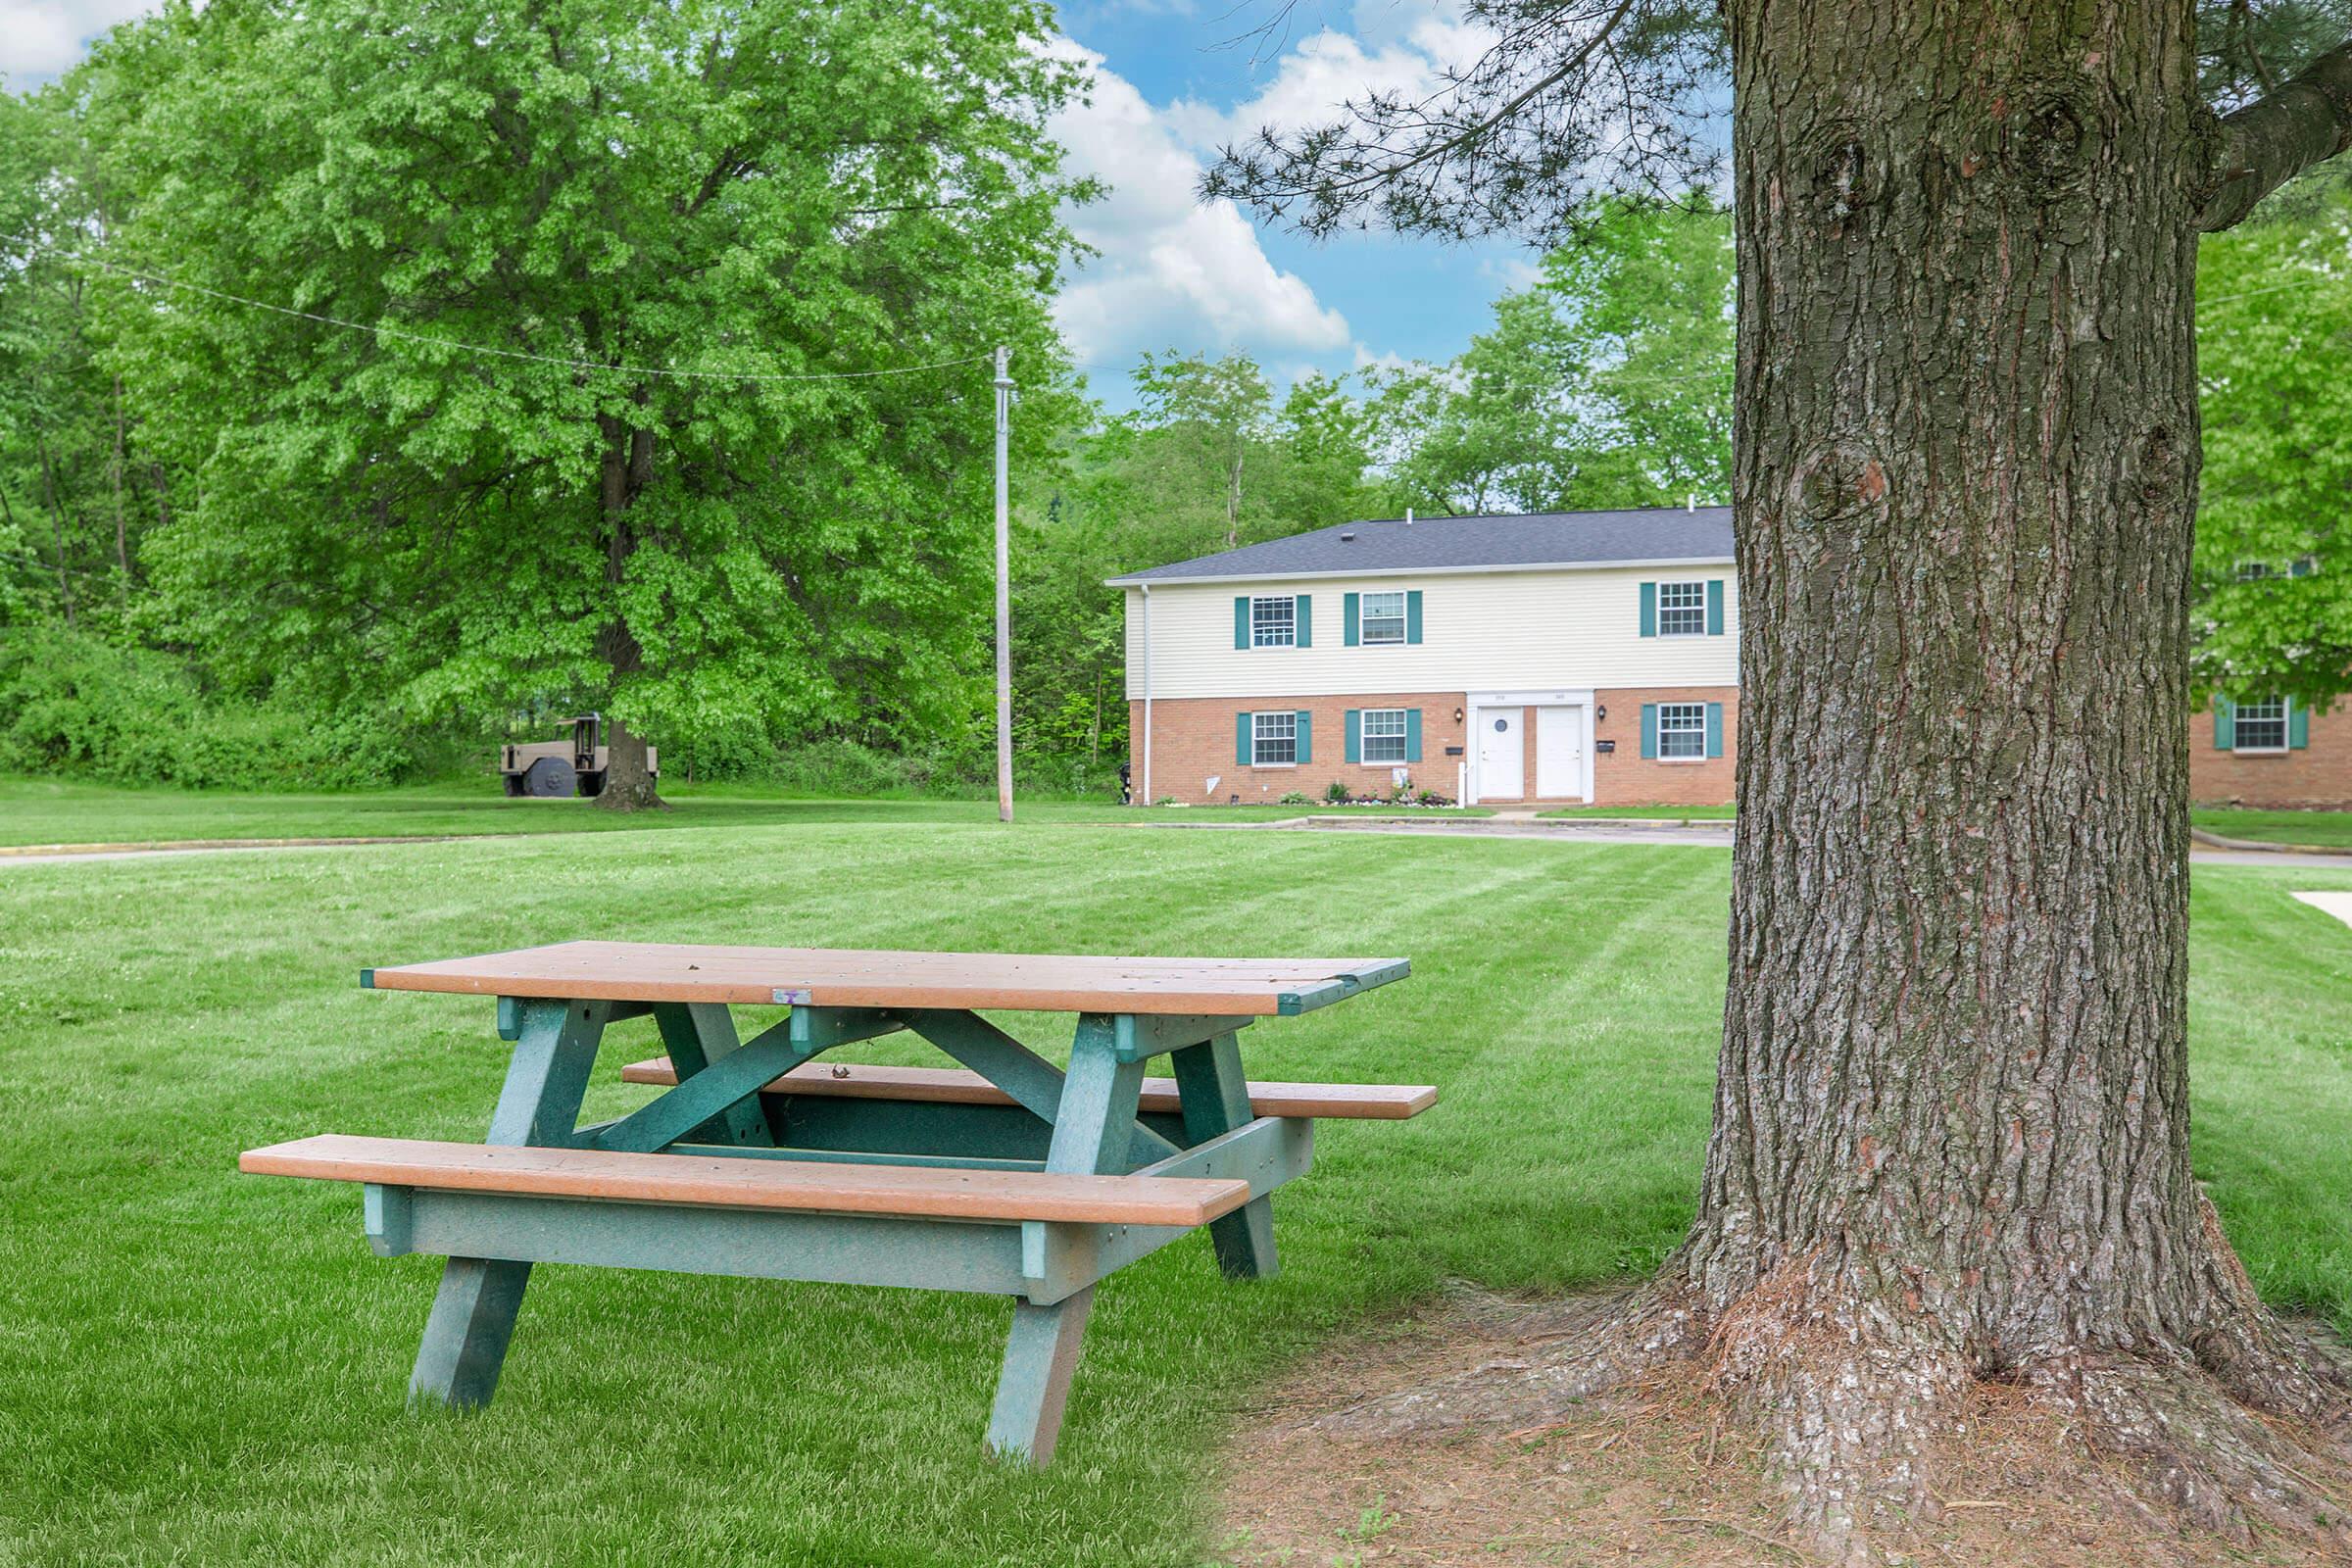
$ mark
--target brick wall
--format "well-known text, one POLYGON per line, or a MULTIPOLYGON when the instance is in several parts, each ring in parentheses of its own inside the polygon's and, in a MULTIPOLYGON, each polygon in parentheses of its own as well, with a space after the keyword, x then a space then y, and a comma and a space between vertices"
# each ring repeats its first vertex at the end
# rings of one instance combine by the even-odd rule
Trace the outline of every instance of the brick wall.
MULTIPOLYGON (((1161 699, 1153 701, 1152 794, 1193 804, 1224 804, 1237 794, 1243 804, 1268 804, 1298 790, 1320 802, 1329 783, 1344 781, 1354 795, 1389 794, 1392 764, 1347 764, 1345 712, 1373 708, 1417 708, 1422 713, 1422 761, 1408 765, 1414 786, 1454 798, 1464 758, 1446 755, 1448 747, 1468 747, 1464 723, 1454 716, 1465 707, 1465 693, 1363 693, 1342 697, 1161 699), (1237 764, 1236 712, 1261 709, 1310 711, 1311 759, 1305 765, 1261 767, 1237 764), (1210 776, 1219 779, 1212 795, 1205 787, 1210 776)), ((1595 741, 1615 741, 1614 753, 1593 755, 1594 804, 1605 806, 1731 805, 1738 710, 1736 689, 1720 687, 1608 689, 1596 692, 1595 741), (1651 702, 1721 702, 1724 709, 1724 756, 1690 762, 1641 758, 1641 707, 1651 702)), ((1534 804, 1538 748, 1532 709, 1523 710, 1525 801, 1534 804)), ((1143 703, 1131 702, 1131 735, 1144 734, 1143 703)), ((1140 744, 1132 760, 1136 790, 1144 789, 1140 744)))
POLYGON ((1594 806, 1723 806, 1734 802, 1734 763, 1738 723, 1738 691, 1730 687, 1682 687, 1674 688, 1625 688, 1595 691, 1595 705, 1608 714, 1594 723, 1594 806), (1643 703, 1719 702, 1723 707, 1723 756, 1698 761, 1643 760, 1641 755, 1641 710, 1643 703), (1615 741, 1614 753, 1597 752, 1600 741, 1615 741))
POLYGON ((2214 745, 2214 719, 2210 710, 2191 715, 2189 726, 2190 793, 2196 805, 2278 808, 2352 808, 2352 704, 2340 704, 2329 711, 2310 713, 2308 748, 2270 755, 2250 755, 2217 750, 2214 745))
MULTIPOLYGON (((1445 754, 1448 746, 1463 746, 1463 725, 1453 717, 1465 701, 1462 693, 1367 693, 1342 697, 1154 699, 1151 788, 1153 796, 1194 804, 1223 804, 1237 794, 1243 804, 1268 804, 1295 790, 1320 801, 1333 780, 1345 782, 1355 795, 1391 793, 1393 764, 1347 764, 1345 715, 1348 710, 1378 708, 1419 709, 1422 713, 1422 762, 1407 765, 1415 789, 1429 788, 1451 799, 1456 793, 1456 763, 1462 760, 1445 754), (1286 710, 1311 712, 1311 761, 1297 766, 1238 766, 1236 712, 1286 710), (1220 779, 1212 797, 1204 787, 1212 774, 1220 779)), ((1140 800, 1144 782, 1140 739, 1132 756, 1133 779, 1140 800)), ((1130 704, 1131 735, 1143 736, 1144 704, 1130 704)))

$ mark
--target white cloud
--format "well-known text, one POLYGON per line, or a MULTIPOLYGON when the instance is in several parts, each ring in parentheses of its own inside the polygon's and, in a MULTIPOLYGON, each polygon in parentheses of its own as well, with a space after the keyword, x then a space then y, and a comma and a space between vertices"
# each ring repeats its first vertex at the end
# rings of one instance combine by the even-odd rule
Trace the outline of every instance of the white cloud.
POLYGON ((1326 28, 1300 39, 1281 57, 1271 77, 1256 96, 1226 110, 1189 99, 1171 106, 1166 118, 1194 147, 1208 150, 1248 138, 1262 128, 1293 129, 1329 122, 1343 103, 1373 93, 1396 91, 1409 100, 1428 96, 1440 90, 1443 68, 1474 60, 1492 38, 1484 28, 1454 19, 1439 8, 1411 0, 1399 0, 1383 15, 1385 24, 1369 47, 1363 37, 1326 28))
POLYGON ((1342 314, 1320 303, 1308 283, 1269 262, 1249 220, 1230 201, 1200 205, 1194 197, 1207 158, 1265 127, 1291 129, 1327 121, 1342 104, 1370 92, 1435 93, 1446 66, 1475 58, 1491 35, 1459 20, 1454 0, 1355 0, 1356 35, 1325 27, 1285 47, 1256 94, 1227 109, 1192 98, 1155 108, 1125 78, 1102 68, 1102 57, 1066 39, 1057 47, 1094 70, 1092 103, 1063 112, 1054 127, 1076 169, 1111 185, 1109 199, 1075 216, 1073 227, 1100 252, 1062 296, 1056 315, 1079 359, 1097 363, 1162 347, 1250 350, 1271 366, 1320 357, 1327 369, 1383 361, 1353 338, 1342 314))
POLYGON ((155 10, 154 0, 0 0, 0 74, 19 87, 57 75, 76 65, 85 53, 88 41, 124 20, 155 10))
POLYGON ((1054 134, 1068 150, 1071 171, 1099 177, 1111 188, 1106 198, 1071 215, 1078 237, 1101 252, 1080 270, 1056 304, 1057 320, 1081 362, 1110 363, 1146 348, 1248 348, 1260 353, 1315 354, 1347 351, 1352 342, 1345 317, 1320 303, 1305 280, 1271 264, 1249 220, 1229 202, 1200 203, 1195 194, 1203 169, 1200 156, 1125 77, 1102 69, 1102 57, 1064 39, 1057 48, 1095 71, 1090 102, 1071 105, 1054 118, 1054 134))

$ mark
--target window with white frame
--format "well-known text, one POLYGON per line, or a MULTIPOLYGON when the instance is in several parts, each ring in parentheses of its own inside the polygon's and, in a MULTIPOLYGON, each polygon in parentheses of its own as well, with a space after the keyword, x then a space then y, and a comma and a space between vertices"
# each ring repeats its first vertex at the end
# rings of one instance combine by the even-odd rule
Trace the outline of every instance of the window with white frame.
POLYGON ((1406 710, 1366 710, 1361 712, 1360 758, 1365 764, 1400 763, 1407 760, 1407 724, 1406 710))
POLYGON ((2239 703, 2234 707, 2233 750, 2252 752, 2285 751, 2288 744, 2288 714, 2285 700, 2274 698, 2266 701, 2239 703))
POLYGON ((1404 644, 1407 636, 1406 594, 1399 592, 1363 593, 1360 602, 1360 642, 1365 645, 1404 644))
POLYGON ((1252 761, 1254 765, 1289 765, 1297 762, 1297 715, 1295 711, 1260 711, 1252 714, 1252 761))
POLYGON ((2307 555, 2295 558, 2282 566, 2271 562, 2252 561, 2236 563, 2231 571, 2235 581, 2243 583, 2285 577, 2302 577, 2312 575, 2317 569, 2316 557, 2307 555))
POLYGON ((1700 636, 1706 634, 1706 585, 1703 581, 1662 582, 1657 585, 1657 629, 1660 636, 1700 636))
POLYGON ((1296 599, 1292 596, 1253 597, 1250 606, 1251 642, 1252 647, 1296 647, 1296 599))
POLYGON ((1702 703, 1659 704, 1657 715, 1657 757, 1662 760, 1703 760, 1706 755, 1706 705, 1702 703))

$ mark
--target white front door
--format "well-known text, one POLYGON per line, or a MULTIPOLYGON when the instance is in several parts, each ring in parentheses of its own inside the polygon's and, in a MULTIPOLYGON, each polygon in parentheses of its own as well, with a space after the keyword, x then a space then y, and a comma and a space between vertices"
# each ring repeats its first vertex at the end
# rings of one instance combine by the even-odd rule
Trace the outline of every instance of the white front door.
POLYGON ((1584 710, 1581 707, 1549 706, 1537 710, 1537 797, 1548 800, 1581 799, 1585 797, 1584 710))
POLYGON ((1482 710, 1479 716, 1480 733, 1478 798, 1482 801, 1518 800, 1524 797, 1524 710, 1518 708, 1482 710))

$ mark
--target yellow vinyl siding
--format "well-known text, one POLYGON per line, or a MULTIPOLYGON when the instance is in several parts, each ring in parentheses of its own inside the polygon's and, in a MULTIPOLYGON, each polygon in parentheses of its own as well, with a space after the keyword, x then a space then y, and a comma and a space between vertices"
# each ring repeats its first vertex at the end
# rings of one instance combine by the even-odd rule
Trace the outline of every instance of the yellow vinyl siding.
MULTIPOLYGON (((1336 696, 1356 692, 1452 691, 1568 687, 1699 687, 1737 684, 1738 594, 1728 564, 1687 566, 1558 570, 1154 585, 1152 591, 1152 696, 1156 698, 1336 696), (1640 583, 1706 579, 1725 581, 1724 635, 1667 638, 1639 636, 1640 583), (1318 629, 1312 648, 1235 649, 1233 601, 1245 594, 1311 593, 1330 621, 1318 629), (1417 645, 1344 647, 1337 614, 1345 594, 1409 589, 1424 594, 1424 639, 1417 645)), ((1127 690, 1131 700, 1143 697, 1143 594, 1131 587, 1126 590, 1127 690)))

